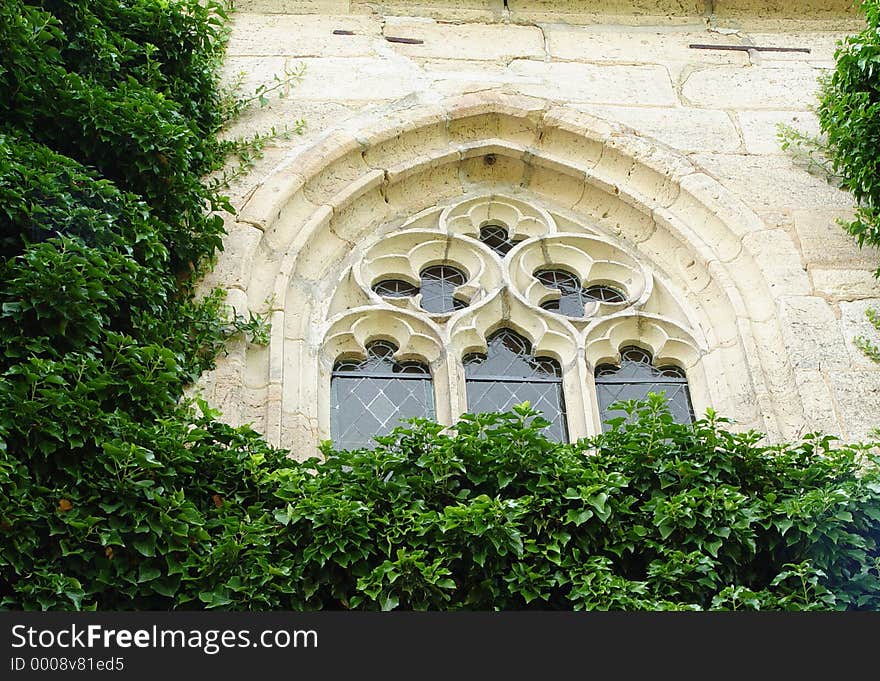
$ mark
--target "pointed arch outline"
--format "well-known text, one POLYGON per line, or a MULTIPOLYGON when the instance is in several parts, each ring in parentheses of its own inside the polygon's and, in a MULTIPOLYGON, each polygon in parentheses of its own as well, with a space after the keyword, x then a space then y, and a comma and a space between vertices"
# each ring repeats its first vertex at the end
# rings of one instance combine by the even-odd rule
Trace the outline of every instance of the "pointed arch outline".
POLYGON ((284 380, 317 381, 317 371, 292 364, 291 342, 303 345, 296 357, 316 357, 326 326, 325 304, 353 261, 381 236, 397 229, 437 225, 444 206, 470 195, 498 193, 544 205, 558 219, 592 224, 601 236, 621 241, 673 284, 685 307, 693 312, 704 338, 699 358, 712 389, 704 404, 736 417, 742 426, 764 429, 773 438, 790 436, 802 411, 790 364, 778 360, 786 354, 770 291, 772 274, 764 269, 747 237, 766 228, 760 218, 714 179, 677 152, 620 126, 546 100, 488 91, 417 106, 397 105, 351 120, 285 160, 255 189, 239 212, 236 225, 252 230, 249 248, 220 256, 222 268, 242 273, 234 297, 254 312, 270 312, 273 325, 269 352, 250 354, 241 348, 242 374, 264 377, 266 398, 263 425, 269 441, 284 445, 318 439, 321 435, 313 405, 285 403, 284 380), (310 433, 283 433, 287 413, 297 428, 310 433))

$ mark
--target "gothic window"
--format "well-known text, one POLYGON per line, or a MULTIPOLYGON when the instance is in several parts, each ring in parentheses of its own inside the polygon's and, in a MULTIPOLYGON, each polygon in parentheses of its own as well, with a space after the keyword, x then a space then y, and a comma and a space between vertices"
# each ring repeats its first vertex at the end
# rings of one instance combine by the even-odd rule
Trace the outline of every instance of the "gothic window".
POLYGON ((547 287, 557 289, 560 293, 560 297, 546 301, 540 305, 544 309, 568 316, 575 317, 585 317, 585 304, 594 301, 616 303, 625 302, 626 298, 621 292, 614 288, 606 285, 593 285, 583 289, 578 277, 566 271, 557 269, 542 269, 534 273, 535 278, 547 287))
POLYGON ((352 449, 370 447, 374 436, 387 434, 404 419, 415 417, 433 419, 435 414, 432 378, 427 366, 417 361, 397 361, 393 356, 398 348, 387 341, 377 341, 368 345, 366 359, 340 359, 334 365, 331 377, 331 437, 337 449, 352 449))
POLYGON ((683 370, 675 366, 654 367, 650 353, 635 346, 621 348, 621 360, 619 365, 603 364, 596 367, 595 378, 599 410, 603 423, 610 418, 623 415, 623 412, 609 409, 612 402, 643 399, 650 393, 665 393, 672 416, 678 423, 691 423, 695 419, 690 397, 687 380, 683 370))
POLYGON ((463 360, 465 370, 468 411, 478 413, 508 410, 516 404, 527 401, 551 423, 544 432, 555 441, 567 442, 568 438, 562 383, 562 370, 560 364, 552 358, 533 356, 530 342, 512 330, 502 329, 487 337, 488 349, 486 354, 475 353, 465 356, 463 360))
MULTIPOLYGON (((424 211, 352 253, 349 276, 341 276, 327 307, 320 359, 323 370, 332 368, 330 382, 321 382, 317 420, 322 437, 331 436, 337 447, 370 447, 375 435, 387 434, 403 419, 419 415, 453 427, 462 413, 504 412, 527 400, 550 423, 544 434, 561 443, 593 435, 601 428, 594 415, 613 416, 608 407, 613 401, 644 398, 649 391, 665 391, 676 420, 693 420, 687 379, 681 370, 673 366, 654 367, 643 347, 682 366, 698 366, 702 341, 695 338, 677 293, 630 249, 594 229, 517 198, 497 195, 463 198, 457 203, 424 211), (589 373, 624 345, 620 366, 602 365, 595 370, 595 392, 589 373), (420 362, 395 360, 394 354, 421 358, 420 362), (367 341, 367 358, 357 356, 367 341)), ((698 401, 706 393, 698 370, 690 376, 698 401)))

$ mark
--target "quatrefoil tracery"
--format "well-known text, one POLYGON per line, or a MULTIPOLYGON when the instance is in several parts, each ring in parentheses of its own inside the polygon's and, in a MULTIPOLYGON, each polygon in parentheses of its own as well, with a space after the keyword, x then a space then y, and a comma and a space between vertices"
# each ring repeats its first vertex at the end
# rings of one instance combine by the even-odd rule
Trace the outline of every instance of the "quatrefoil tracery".
POLYGON ((394 233, 383 235, 353 265, 351 282, 360 290, 345 307, 331 306, 333 320, 355 305, 360 316, 372 308, 384 310, 396 309, 425 318, 442 344, 485 346, 485 339, 501 323, 519 326, 537 344, 572 362, 576 348, 590 346, 606 320, 630 318, 647 321, 613 327, 641 330, 631 340, 644 334, 680 339, 695 350, 699 344, 684 327, 690 326, 682 308, 661 282, 627 249, 591 228, 562 217, 566 232, 560 231, 555 217, 544 209, 511 197, 494 195, 469 198, 447 207, 424 211, 413 217, 394 233))

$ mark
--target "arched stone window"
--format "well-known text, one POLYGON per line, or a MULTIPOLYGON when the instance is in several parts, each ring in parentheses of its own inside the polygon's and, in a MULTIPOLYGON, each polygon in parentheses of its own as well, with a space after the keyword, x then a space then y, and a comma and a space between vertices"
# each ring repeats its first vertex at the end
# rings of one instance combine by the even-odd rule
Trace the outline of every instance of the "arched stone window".
POLYGON ((487 353, 470 353, 463 358, 466 380, 468 412, 479 413, 511 410, 514 405, 527 401, 552 424, 545 429, 547 436, 557 441, 566 442, 568 437, 562 381, 562 369, 559 362, 552 358, 533 356, 530 341, 510 329, 502 329, 489 336, 487 353))
POLYGON ((685 372, 677 366, 669 365, 657 367, 653 365, 650 353, 636 346, 621 347, 619 364, 601 364, 595 368, 595 381, 600 413, 604 428, 608 429, 607 420, 616 416, 623 416, 623 412, 608 408, 615 402, 620 401, 645 399, 649 393, 664 393, 672 416, 678 423, 690 423, 695 419, 685 372))
POLYGON ((434 419, 435 413, 431 372, 426 365, 417 361, 396 361, 393 356, 398 347, 387 341, 376 341, 368 344, 366 359, 340 359, 335 363, 331 377, 331 438, 338 449, 352 449, 370 447, 374 436, 387 434, 404 419, 415 417, 434 419))
POLYGON ((341 276, 327 302, 323 340, 318 356, 331 380, 324 424, 337 448, 368 447, 375 435, 388 433, 403 417, 424 416, 452 426, 462 414, 505 411, 526 400, 550 422, 545 432, 550 439, 564 442, 598 433, 609 400, 616 391, 628 397, 636 387, 613 382, 630 376, 630 355, 625 353, 623 369, 607 368, 618 361, 619 348, 632 345, 650 349, 650 357, 660 357, 661 374, 638 386, 654 387, 663 380, 680 414, 692 413, 687 393, 672 395, 672 387, 683 388, 666 364, 691 368, 700 356, 699 343, 691 333, 688 315, 673 293, 631 249, 587 226, 565 221, 563 230, 552 213, 521 199, 496 195, 471 197, 420 215, 375 238, 353 253, 348 271, 341 276))

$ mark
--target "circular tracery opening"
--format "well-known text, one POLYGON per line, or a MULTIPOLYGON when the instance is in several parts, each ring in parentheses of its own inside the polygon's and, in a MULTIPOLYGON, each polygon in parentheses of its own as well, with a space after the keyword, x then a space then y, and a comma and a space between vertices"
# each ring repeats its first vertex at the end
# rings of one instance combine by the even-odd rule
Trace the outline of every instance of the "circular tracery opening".
POLYGON ((399 279, 385 279, 378 282, 372 286, 373 291, 382 297, 391 298, 403 298, 416 295, 419 291, 418 287, 406 281, 399 279))
POLYGON ((608 285, 598 284, 583 288, 578 277, 566 271, 558 269, 542 269, 535 272, 533 276, 548 288, 557 289, 560 293, 560 298, 545 301, 539 305, 543 309, 572 317, 584 318, 585 314, 585 305, 590 302, 619 303, 626 302, 626 296, 620 291, 608 285))
POLYGON ((520 240, 512 240, 506 227, 500 224, 487 224, 480 228, 479 237, 480 241, 497 253, 500 257, 505 257, 509 252, 520 240))
POLYGON ((438 314, 447 313, 467 307, 467 301, 455 296, 454 292, 457 287, 461 286, 467 281, 467 277, 460 269, 447 265, 437 265, 423 269, 420 274, 421 280, 421 307, 428 312, 438 314))

